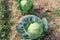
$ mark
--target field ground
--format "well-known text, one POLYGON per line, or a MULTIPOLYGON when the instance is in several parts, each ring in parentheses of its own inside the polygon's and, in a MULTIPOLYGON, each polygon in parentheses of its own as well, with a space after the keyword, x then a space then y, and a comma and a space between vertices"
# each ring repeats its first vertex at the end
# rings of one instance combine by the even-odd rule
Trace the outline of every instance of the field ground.
MULTIPOLYGON (((49 23, 49 28, 46 34, 48 35, 44 36, 44 38, 42 40, 60 40, 60 17, 50 12, 46 12, 47 10, 52 10, 52 8, 57 8, 57 9, 60 9, 60 0, 32 0, 34 2, 35 6, 34 5, 35 15, 37 15, 37 16, 42 16, 43 17, 45 15, 45 16, 47 16, 48 22, 49 23), (44 13, 44 15, 38 15, 44 13), (46 12, 46 13, 45 13, 46 12)), ((19 37, 15 29, 16 29, 16 26, 18 21, 21 16, 24 16, 20 14, 16 8, 16 2, 14 0, 9 0, 8 3, 9 4, 9 10, 10 10, 12 16, 11 16, 11 20, 13 22, 13 25, 11 27, 10 37, 9 38, 10 40, 20 40, 20 36, 19 37)))

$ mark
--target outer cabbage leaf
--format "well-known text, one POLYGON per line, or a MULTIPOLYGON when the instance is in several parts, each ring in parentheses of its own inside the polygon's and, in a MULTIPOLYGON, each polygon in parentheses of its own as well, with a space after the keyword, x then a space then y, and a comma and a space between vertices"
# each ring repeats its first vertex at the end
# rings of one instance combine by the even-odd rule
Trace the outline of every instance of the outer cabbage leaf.
POLYGON ((19 3, 22 1, 20 0, 14 0, 19 3))

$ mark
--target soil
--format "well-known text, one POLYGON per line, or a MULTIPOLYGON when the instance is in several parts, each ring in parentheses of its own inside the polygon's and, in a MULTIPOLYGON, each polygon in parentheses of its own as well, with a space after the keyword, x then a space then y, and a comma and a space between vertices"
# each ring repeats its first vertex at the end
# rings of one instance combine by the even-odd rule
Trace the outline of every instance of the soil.
MULTIPOLYGON (((49 27, 46 33, 46 34, 43 38, 42 40, 60 40, 60 17, 55 15, 56 14, 54 14, 50 12, 48 12, 47 15, 48 22, 49 24, 48 23, 49 27)), ((41 14, 44 16, 42 16, 43 18, 46 13, 45 12, 48 10, 52 10, 52 8, 56 8, 60 9, 60 0, 32 0, 35 5, 34 8, 35 12, 35 16, 36 15, 41 17, 41 14), (45 13, 44 15, 41 13, 45 13), (40 14, 40 15, 39 16, 39 14, 40 14)), ((19 18, 22 16, 24 16, 20 14, 16 8, 16 2, 13 0, 9 0, 8 3, 9 1, 8 5, 9 3, 9 10, 11 11, 12 17, 11 15, 11 20, 13 23, 12 27, 11 25, 11 30, 9 40, 20 40, 20 36, 17 34, 16 30, 16 26, 18 23, 19 18)))

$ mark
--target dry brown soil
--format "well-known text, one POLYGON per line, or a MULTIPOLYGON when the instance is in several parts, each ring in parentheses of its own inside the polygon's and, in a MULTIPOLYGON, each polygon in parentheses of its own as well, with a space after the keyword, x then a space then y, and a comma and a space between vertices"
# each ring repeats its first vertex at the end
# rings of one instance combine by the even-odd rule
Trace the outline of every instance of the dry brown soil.
MULTIPOLYGON (((60 17, 55 15, 54 14, 49 12, 48 14, 47 12, 48 18, 49 28, 46 34, 42 40, 60 40, 60 17)), ((31 0, 34 2, 35 6, 34 5, 35 12, 37 16, 41 16, 39 14, 46 12, 46 10, 51 10, 52 8, 56 8, 60 9, 60 0, 31 0)), ((11 25, 11 30, 9 40, 20 40, 20 36, 18 36, 18 35, 15 29, 16 29, 16 26, 19 19, 22 15, 20 14, 19 13, 17 9, 16 8, 16 2, 14 0, 10 0, 8 1, 9 3, 9 10, 11 11, 12 17, 11 15, 11 20, 13 23, 12 27, 11 25)))

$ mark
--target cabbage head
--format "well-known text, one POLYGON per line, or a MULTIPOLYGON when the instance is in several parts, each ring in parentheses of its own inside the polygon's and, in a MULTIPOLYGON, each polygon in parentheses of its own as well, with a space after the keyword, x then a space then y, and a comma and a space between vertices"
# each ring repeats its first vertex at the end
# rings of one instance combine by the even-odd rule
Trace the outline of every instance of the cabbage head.
POLYGON ((30 25, 28 29, 29 36, 32 40, 33 39, 40 37, 43 32, 43 23, 38 23, 37 22, 30 24, 30 25))

